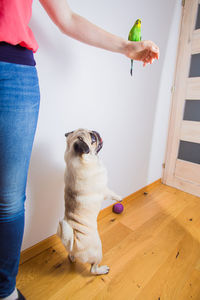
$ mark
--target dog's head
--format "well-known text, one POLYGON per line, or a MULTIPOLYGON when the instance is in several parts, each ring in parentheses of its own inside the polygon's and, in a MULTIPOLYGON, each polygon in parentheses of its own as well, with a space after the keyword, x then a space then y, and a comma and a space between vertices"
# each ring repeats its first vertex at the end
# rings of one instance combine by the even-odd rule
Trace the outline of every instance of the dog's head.
POLYGON ((65 134, 67 141, 67 147, 69 151, 74 151, 75 154, 81 156, 84 154, 98 154, 98 153, 101 149, 103 145, 103 141, 98 132, 85 129, 79 129, 65 134))

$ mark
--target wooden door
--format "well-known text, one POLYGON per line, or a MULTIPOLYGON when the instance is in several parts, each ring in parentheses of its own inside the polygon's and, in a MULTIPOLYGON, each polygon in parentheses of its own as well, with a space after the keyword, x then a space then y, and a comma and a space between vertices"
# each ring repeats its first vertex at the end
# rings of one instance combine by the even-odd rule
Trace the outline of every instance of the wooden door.
POLYGON ((200 196, 200 0, 185 0, 184 3, 178 52, 174 85, 173 90, 171 114, 170 121, 166 156, 166 160, 164 166, 164 171, 162 181, 166 184, 177 188, 195 195, 200 196))

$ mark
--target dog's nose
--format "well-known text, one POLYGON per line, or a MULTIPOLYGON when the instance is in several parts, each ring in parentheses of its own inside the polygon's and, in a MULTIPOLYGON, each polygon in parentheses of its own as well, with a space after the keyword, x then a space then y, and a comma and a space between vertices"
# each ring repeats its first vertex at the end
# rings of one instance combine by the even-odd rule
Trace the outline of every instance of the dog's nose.
POLYGON ((77 154, 81 155, 83 154, 87 154, 91 151, 90 150, 88 146, 84 141, 80 140, 81 141, 76 141, 74 144, 74 150, 77 154))

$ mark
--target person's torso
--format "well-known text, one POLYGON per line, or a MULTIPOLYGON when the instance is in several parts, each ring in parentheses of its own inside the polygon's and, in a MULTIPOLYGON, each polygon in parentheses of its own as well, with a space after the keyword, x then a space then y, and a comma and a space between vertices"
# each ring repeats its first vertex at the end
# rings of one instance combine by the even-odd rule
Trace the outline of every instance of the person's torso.
POLYGON ((29 22, 32 14, 32 0, 0 0, 0 61, 7 61, 9 62, 29 64, 33 65, 34 59, 31 51, 36 52, 38 48, 38 45, 32 32, 29 26, 29 22))
POLYGON ((38 48, 38 45, 31 30, 28 25, 31 17, 32 11, 32 0, 1 0, 0 3, 0 41, 6 42, 15 45, 19 44, 19 45, 28 49, 33 50, 33 52, 36 52, 38 48))

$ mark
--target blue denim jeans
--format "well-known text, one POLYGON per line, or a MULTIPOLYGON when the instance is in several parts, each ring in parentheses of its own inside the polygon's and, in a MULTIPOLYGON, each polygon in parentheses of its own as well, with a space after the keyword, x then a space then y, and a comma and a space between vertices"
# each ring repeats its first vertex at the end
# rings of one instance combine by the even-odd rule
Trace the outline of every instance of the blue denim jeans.
POLYGON ((24 204, 26 197, 26 186, 28 169, 37 122, 38 117, 40 97, 37 72, 35 67, 9 63, 4 62, 0 62, 0 298, 6 297, 12 293, 15 287, 20 255, 20 252, 24 229, 24 204))

